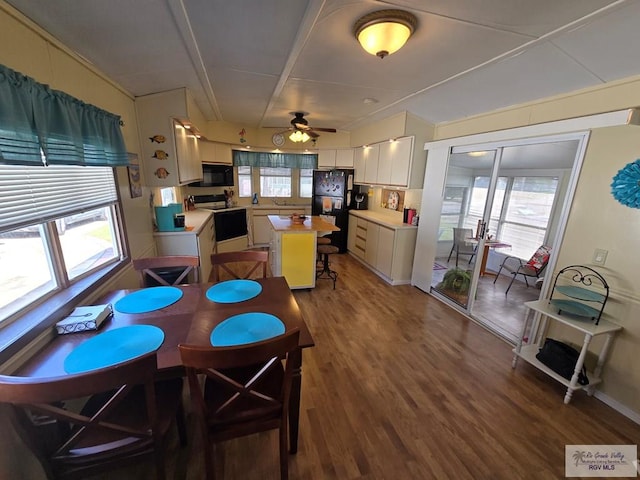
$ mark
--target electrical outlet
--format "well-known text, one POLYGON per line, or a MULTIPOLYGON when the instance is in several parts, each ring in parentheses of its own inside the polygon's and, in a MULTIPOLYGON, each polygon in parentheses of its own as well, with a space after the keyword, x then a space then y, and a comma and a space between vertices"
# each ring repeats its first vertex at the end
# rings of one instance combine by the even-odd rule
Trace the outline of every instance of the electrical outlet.
POLYGON ((608 252, 607 250, 599 249, 595 249, 593 256, 593 263, 597 265, 605 265, 605 263, 608 252))

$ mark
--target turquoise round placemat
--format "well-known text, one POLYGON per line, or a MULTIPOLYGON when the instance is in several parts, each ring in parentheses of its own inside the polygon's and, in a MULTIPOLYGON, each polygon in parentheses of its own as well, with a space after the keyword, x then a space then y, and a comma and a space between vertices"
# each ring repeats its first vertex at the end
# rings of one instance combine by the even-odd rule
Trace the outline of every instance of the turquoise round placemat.
POLYGON ((261 293, 262 289, 262 285, 254 280, 229 280, 214 285, 207 290, 206 295, 209 300, 218 303, 233 303, 248 300, 255 297, 261 293))
POLYGON ((92 337, 75 348, 66 358, 64 362, 64 368, 67 373, 72 374, 85 372, 110 366, 132 359, 144 354, 157 350, 164 341, 164 332, 160 328, 150 325, 131 325, 107 331, 92 337))
POLYGON ((285 331, 285 327, 282 321, 275 316, 270 314, 257 312, 250 312, 229 317, 214 328, 211 334, 210 339, 212 346, 218 347, 239 345, 257 342, 283 334, 285 331))
POLYGON ((182 297, 183 293, 179 288, 170 286, 160 286, 156 287, 152 287, 139 290, 127 295, 116 302, 113 308, 119 312, 132 314, 139 313, 144 313, 164 308, 176 302, 182 297))

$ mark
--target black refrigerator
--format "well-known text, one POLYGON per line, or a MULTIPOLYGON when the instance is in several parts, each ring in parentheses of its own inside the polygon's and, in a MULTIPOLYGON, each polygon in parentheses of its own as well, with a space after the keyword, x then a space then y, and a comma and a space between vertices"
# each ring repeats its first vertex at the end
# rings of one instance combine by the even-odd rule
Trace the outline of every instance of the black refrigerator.
POLYGON ((313 174, 312 205, 312 215, 322 216, 327 221, 336 225, 340 230, 331 234, 332 245, 337 246, 341 254, 347 251, 347 243, 349 216, 349 209, 353 185, 354 169, 335 169, 333 170, 314 170, 313 174))

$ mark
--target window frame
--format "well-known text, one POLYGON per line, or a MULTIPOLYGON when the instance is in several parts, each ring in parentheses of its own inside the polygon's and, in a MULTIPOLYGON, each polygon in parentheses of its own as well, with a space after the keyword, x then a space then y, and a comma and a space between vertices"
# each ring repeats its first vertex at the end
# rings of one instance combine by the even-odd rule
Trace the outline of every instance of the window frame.
POLYGON ((55 335, 54 325, 70 313, 77 305, 90 300, 97 295, 98 290, 122 271, 130 263, 130 252, 126 231, 120 187, 116 169, 112 167, 115 188, 117 192, 117 199, 108 206, 111 212, 111 227, 114 234, 113 242, 118 246, 119 254, 112 259, 69 280, 60 258, 60 241, 55 223, 72 212, 67 212, 54 219, 41 223, 46 248, 49 261, 54 262, 54 276, 58 283, 57 287, 0 321, 0 364, 4 364, 21 352, 24 348, 44 335, 48 338, 55 335), (55 273, 55 269, 61 269, 62 273, 55 273))
POLYGON ((293 198, 294 188, 295 184, 294 177, 294 168, 290 167, 258 167, 258 183, 259 187, 258 191, 261 198, 279 199, 286 199, 293 198), (289 195, 274 195, 264 195, 262 187, 263 182, 263 178, 285 178, 289 180, 289 195), (288 175, 283 174, 279 174, 263 175, 263 169, 269 169, 273 171, 278 170, 287 170, 289 171, 288 175))
MULTIPOLYGON (((520 226, 543 232, 542 239, 542 244, 547 244, 549 239, 549 230, 551 229, 555 208, 561 188, 561 175, 550 172, 546 174, 539 173, 535 174, 528 173, 524 173, 505 175, 499 175, 499 179, 505 179, 505 184, 504 195, 498 218, 493 216, 493 207, 490 222, 491 232, 495 237, 501 239, 504 235, 505 225, 520 226), (542 178, 556 181, 556 188, 545 227, 520 222, 516 222, 512 220, 507 220, 507 211, 512 200, 513 188, 516 179, 527 179, 530 178, 542 178)), ((471 192, 468 208, 464 218, 464 227, 476 228, 477 216, 470 216, 469 212, 473 198, 473 192, 478 178, 483 178, 490 179, 485 175, 475 175, 472 183, 471 192)), ((512 248, 519 248, 513 243, 512 248)), ((528 257, 522 259, 528 261, 528 257)))
POLYGON ((314 169, 304 169, 293 169, 298 171, 298 175, 297 184, 298 190, 297 194, 298 198, 311 199, 313 198, 313 185, 314 169), (308 196, 302 194, 303 187, 302 184, 302 178, 310 178, 310 184, 311 190, 308 196), (311 173, 308 175, 302 175, 303 171, 307 171, 307 170, 311 173))

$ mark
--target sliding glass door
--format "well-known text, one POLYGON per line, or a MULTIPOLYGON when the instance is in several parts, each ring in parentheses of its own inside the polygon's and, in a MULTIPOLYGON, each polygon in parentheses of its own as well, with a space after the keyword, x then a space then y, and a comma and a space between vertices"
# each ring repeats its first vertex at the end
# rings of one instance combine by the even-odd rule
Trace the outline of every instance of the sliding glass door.
POLYGON ((482 151, 453 151, 449 158, 438 232, 438 242, 431 287, 433 292, 467 310, 471 308, 474 290, 483 260, 484 244, 482 236, 489 234, 490 225, 485 221, 487 205, 492 191, 491 173, 494 169, 494 164, 498 156, 498 150, 484 150, 482 151))
POLYGON ((517 267, 528 262, 539 247, 544 246, 551 248, 558 234, 561 214, 566 200, 571 169, 580 151, 580 140, 573 139, 558 141, 540 141, 534 144, 495 146, 492 150, 479 145, 453 148, 450 153, 446 172, 435 259, 431 283, 432 292, 508 339, 515 340, 520 333, 524 302, 539 298, 544 272, 534 278, 517 274, 517 267))

